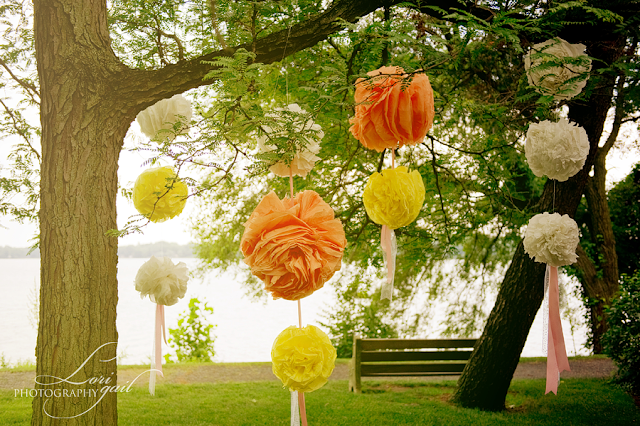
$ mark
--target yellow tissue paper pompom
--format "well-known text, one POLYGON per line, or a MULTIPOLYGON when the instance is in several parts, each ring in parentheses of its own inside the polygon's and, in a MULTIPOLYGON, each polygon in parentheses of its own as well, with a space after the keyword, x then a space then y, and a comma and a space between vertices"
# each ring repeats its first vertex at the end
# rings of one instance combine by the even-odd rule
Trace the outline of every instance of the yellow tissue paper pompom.
POLYGON ((180 214, 184 208, 188 194, 188 189, 185 183, 177 179, 176 173, 169 167, 158 167, 149 169, 141 173, 136 180, 133 191, 133 202, 136 209, 143 215, 153 222, 162 222, 172 218, 180 214))
POLYGON ((336 352, 327 335, 317 327, 309 325, 303 328, 291 326, 280 333, 274 342, 271 353, 273 373, 282 381, 283 385, 292 391, 311 392, 325 385, 335 366, 336 352))
POLYGON ((409 173, 407 167, 401 166, 394 169, 383 170, 381 174, 377 172, 370 176, 363 194, 363 202, 368 215, 376 224, 385 225, 391 229, 396 229, 412 223, 418 215, 424 202, 425 190, 421 175, 415 170, 409 173))

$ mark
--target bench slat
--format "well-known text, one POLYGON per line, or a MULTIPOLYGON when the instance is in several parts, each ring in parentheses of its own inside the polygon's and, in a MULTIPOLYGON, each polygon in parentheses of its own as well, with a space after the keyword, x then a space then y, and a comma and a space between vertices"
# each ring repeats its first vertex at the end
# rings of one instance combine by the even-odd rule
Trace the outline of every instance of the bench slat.
POLYGON ((422 375, 425 373, 435 374, 433 373, 441 373, 460 374, 463 370, 466 364, 467 363, 440 363, 418 364, 389 363, 381 364, 367 364, 363 363, 361 366, 361 376, 382 375, 388 374, 391 375, 396 375, 404 373, 407 375, 422 375))
POLYGON ((363 351, 367 351, 385 349, 410 349, 433 348, 473 348, 477 339, 363 339, 361 343, 363 351))
POLYGON ((472 351, 363 351, 361 354, 361 362, 404 361, 428 361, 461 360, 467 360, 470 358, 472 351))
POLYGON ((462 372, 413 372, 409 373, 381 373, 362 375, 365 377, 414 377, 437 376, 460 376, 462 372))

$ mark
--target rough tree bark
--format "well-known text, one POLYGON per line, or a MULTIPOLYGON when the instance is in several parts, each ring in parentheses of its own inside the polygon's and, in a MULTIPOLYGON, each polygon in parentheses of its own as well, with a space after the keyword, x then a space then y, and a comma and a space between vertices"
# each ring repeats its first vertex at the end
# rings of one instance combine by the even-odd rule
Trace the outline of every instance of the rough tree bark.
POLYGON ((38 71, 41 90, 42 161, 40 202, 41 300, 37 348, 37 372, 40 389, 61 389, 57 393, 74 391, 75 396, 47 397, 47 392, 33 400, 32 425, 113 425, 117 422, 116 393, 106 393, 100 403, 91 408, 102 395, 100 391, 105 382, 76 385, 64 382, 56 384, 61 379, 76 382, 104 378, 114 385, 116 380, 116 357, 117 241, 104 236, 106 231, 117 227, 115 206, 119 152, 129 124, 111 93, 112 75, 122 68, 109 46, 105 1, 96 0, 75 2, 36 0, 34 4, 34 25, 38 71), (110 342, 92 357, 88 357, 102 345, 110 342), (87 359, 89 360, 77 373, 73 374, 87 359))
MULTIPOLYGON (((534 262, 524 252, 522 243, 520 243, 502 282, 495 305, 488 319, 482 335, 476 344, 473 354, 460 379, 453 399, 460 405, 488 410, 503 410, 508 389, 531 326, 543 299, 543 283, 545 266, 534 262)), ((590 143, 590 152, 584 167, 579 173, 565 182, 554 183, 550 180, 546 184, 539 205, 539 211, 553 211, 573 217, 589 179, 589 173, 596 159, 599 142, 613 94, 615 76, 603 75, 599 80, 598 87, 586 103, 570 102, 569 120, 579 124, 586 130, 590 143)), ((574 43, 581 42, 587 44, 587 54, 603 61, 594 61, 592 76, 597 75, 599 69, 606 67, 621 56, 626 40, 615 34, 610 26, 601 24, 600 28, 591 28, 587 31, 559 34, 562 38, 574 43)))

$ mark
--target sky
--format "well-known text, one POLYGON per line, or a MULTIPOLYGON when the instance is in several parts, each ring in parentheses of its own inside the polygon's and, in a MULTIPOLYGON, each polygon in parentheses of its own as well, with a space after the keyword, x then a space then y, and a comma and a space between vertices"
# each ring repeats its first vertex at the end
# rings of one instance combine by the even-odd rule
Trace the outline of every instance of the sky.
MULTIPOLYGON (((192 241, 190 231, 189 218, 193 209, 193 200, 189 199, 182 213, 176 218, 157 224, 151 223, 143 228, 144 234, 132 234, 121 238, 119 245, 131 245, 153 243, 161 241, 172 242, 183 244, 187 244, 192 241)), ((28 241, 38 234, 37 226, 33 224, 20 224, 5 217, 0 216, 0 246, 27 247, 32 244, 28 241)), ((149 153, 137 152, 124 149, 121 153, 119 161, 119 169, 118 173, 120 185, 131 188, 138 175, 149 166, 141 166, 151 155, 149 153)), ((118 225, 121 229, 131 216, 138 214, 132 203, 119 195, 117 201, 118 225)), ((134 146, 135 141, 144 137, 140 131, 137 123, 133 122, 125 141, 125 148, 134 146)), ((0 164, 4 165, 6 156, 9 151, 9 144, 7 139, 0 141, 0 164)), ((160 165, 170 165, 166 162, 160 165)))
MULTIPOLYGON (((131 245, 153 243, 162 241, 186 244, 192 241, 189 222, 194 206, 193 199, 190 199, 181 215, 165 222, 156 224, 152 223, 143 228, 144 234, 133 234, 121 238, 119 245, 131 245)), ((627 125, 621 130, 620 137, 636 143, 625 143, 626 146, 635 145, 635 148, 624 151, 614 148, 607 158, 607 184, 609 188, 624 178, 631 170, 634 164, 640 162, 640 147, 638 131, 631 122, 627 125)), ((141 165, 152 155, 148 153, 131 151, 126 148, 135 146, 136 142, 146 137, 140 132, 138 124, 134 120, 125 140, 125 149, 121 153, 119 161, 119 180, 121 186, 131 188, 137 176, 145 169, 149 167, 141 165)), ((20 224, 5 217, 0 216, 0 246, 27 247, 31 245, 30 240, 38 233, 36 224, 20 224)), ((118 213, 118 224, 121 228, 130 217, 138 213, 129 201, 118 195, 117 205, 118 213)), ((0 165, 6 164, 5 160, 10 148, 11 138, 0 139, 0 165)), ((160 165, 171 165, 166 162, 160 165)))

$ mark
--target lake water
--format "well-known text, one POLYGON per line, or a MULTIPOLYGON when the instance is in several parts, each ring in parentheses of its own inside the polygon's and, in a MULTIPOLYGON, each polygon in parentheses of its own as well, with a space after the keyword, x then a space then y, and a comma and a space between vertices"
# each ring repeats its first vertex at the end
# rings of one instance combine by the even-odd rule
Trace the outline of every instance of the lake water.
MULTIPOLYGON (((215 325, 215 362, 232 362, 270 361, 271 346, 275 338, 282 330, 291 325, 297 325, 297 304, 291 301, 279 300, 269 300, 266 304, 252 301, 244 296, 244 289, 232 274, 219 274, 211 273, 205 280, 190 279, 186 296, 175 305, 165 308, 166 328, 176 328, 178 316, 187 309, 189 299, 195 297, 205 301, 215 310, 209 321, 215 325)), ((29 322, 32 289, 39 280, 39 259, 0 259, 0 295, 0 353, 12 363, 22 360, 35 360, 35 350, 37 331, 29 322)), ((123 364, 135 364, 148 362, 151 351, 154 323, 155 305, 146 298, 142 300, 132 284, 138 269, 148 259, 134 258, 120 258, 118 266, 119 300, 117 311, 117 327, 119 335, 118 353, 123 364)), ((302 300, 303 324, 318 324, 322 313, 335 299, 332 288, 327 286, 302 300)), ((543 326, 542 316, 539 311, 521 356, 544 356, 542 346, 543 326)), ((569 322, 563 321, 566 345, 570 355, 574 355, 576 347, 579 354, 587 353, 581 347, 586 339, 584 326, 580 328, 572 339, 569 322)), ((190 269, 195 269, 198 259, 173 259, 185 262, 190 269)), ((169 349, 164 347, 163 354, 169 349)))

